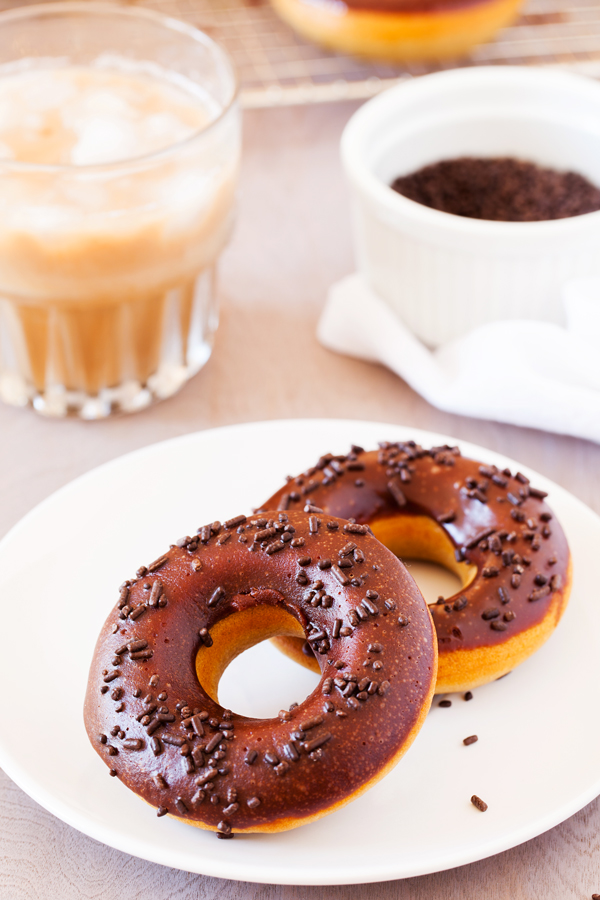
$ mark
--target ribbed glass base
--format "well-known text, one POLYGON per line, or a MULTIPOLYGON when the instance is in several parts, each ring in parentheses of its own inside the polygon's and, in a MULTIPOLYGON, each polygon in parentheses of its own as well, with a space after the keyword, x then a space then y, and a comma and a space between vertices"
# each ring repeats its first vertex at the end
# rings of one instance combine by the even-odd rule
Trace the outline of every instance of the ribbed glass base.
POLYGON ((211 267, 193 278, 148 295, 126 299, 112 298, 89 302, 40 304, 0 296, 0 399, 8 404, 24 407, 30 405, 39 413, 52 417, 78 416, 92 421, 115 414, 135 412, 172 395, 205 364, 210 356, 218 320, 218 307, 215 288, 215 268, 211 267))

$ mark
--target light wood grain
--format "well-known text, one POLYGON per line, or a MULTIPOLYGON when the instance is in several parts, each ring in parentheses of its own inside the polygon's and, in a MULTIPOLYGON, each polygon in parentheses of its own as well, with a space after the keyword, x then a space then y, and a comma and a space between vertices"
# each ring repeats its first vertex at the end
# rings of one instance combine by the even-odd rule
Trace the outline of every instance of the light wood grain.
MULTIPOLYGON (((315 325, 329 284, 353 269, 348 198, 338 163, 338 137, 354 106, 341 105, 256 112, 246 116, 246 139, 237 231, 223 259, 221 280, 222 318, 214 354, 204 370, 173 399, 138 415, 99 423, 45 421, 31 412, 0 406, 0 536, 41 499, 78 475, 103 462, 144 445, 192 431, 238 422, 289 417, 336 417, 386 421, 439 431, 501 451, 545 473, 600 513, 600 447, 584 441, 442 413, 435 410, 386 369, 329 353, 315 342, 315 325)), ((243 884, 187 874, 138 860, 89 840, 39 807, 0 772, 0 900, 113 900, 117 898, 152 900, 321 900, 560 900, 582 900, 600 891, 600 804, 597 800, 562 825, 522 846, 492 858, 448 872, 403 881, 364 886, 315 888, 243 884)), ((498 772, 498 778, 510 778, 510 772, 498 772)))

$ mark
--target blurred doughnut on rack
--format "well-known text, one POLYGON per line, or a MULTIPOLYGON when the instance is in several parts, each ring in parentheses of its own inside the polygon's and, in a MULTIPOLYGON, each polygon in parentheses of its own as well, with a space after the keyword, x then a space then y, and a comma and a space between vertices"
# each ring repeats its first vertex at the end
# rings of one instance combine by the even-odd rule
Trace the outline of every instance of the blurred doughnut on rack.
MULTIPOLYGON (((151 9, 186 21, 205 31, 223 45, 231 55, 240 75, 243 106, 250 108, 316 103, 349 99, 366 99, 403 79, 454 66, 454 63, 393 65, 361 61, 326 51, 300 38, 279 19, 267 0, 134 0, 126 5, 151 9)), ((466 57, 456 60, 456 65, 531 65, 558 66, 594 77, 600 76, 600 0, 527 0, 520 17, 513 26, 506 28, 491 42, 478 46, 466 57)), ((28 5, 28 1, 0 0, 0 10, 28 5)))

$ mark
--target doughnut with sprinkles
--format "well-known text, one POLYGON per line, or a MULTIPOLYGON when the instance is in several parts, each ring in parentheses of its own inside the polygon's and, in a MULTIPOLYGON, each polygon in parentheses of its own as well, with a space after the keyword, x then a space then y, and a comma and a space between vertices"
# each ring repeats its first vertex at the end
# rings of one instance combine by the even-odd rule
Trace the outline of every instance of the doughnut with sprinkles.
POLYGON ((437 651, 432 619, 417 586, 397 558, 371 535, 369 528, 312 512, 279 512, 209 524, 178 541, 169 551, 120 587, 119 599, 100 633, 91 667, 83 714, 89 739, 111 773, 156 809, 158 817, 169 815, 229 838, 236 832, 272 832, 290 829, 323 816, 353 800, 391 769, 414 740, 430 707, 436 677, 437 651), (251 719, 219 706, 217 690, 220 676, 231 660, 250 646, 274 635, 300 636, 314 651, 321 675, 317 688, 302 702, 270 719, 251 719))
MULTIPOLYGON (((553 632, 566 606, 571 587, 571 561, 565 533, 545 500, 546 494, 532 486, 525 475, 464 458, 457 447, 442 446, 425 449, 414 442, 382 442, 378 450, 366 452, 356 445, 346 456, 323 455, 315 466, 285 484, 263 506, 287 511, 310 506, 326 519, 334 516, 369 525, 376 537, 398 556, 436 561, 456 573, 462 581, 461 591, 430 606, 438 637, 439 660, 437 693, 464 691, 501 677, 534 653, 553 632)), ((313 656, 300 641, 288 637, 275 639, 279 648, 309 668, 315 665, 313 656)))

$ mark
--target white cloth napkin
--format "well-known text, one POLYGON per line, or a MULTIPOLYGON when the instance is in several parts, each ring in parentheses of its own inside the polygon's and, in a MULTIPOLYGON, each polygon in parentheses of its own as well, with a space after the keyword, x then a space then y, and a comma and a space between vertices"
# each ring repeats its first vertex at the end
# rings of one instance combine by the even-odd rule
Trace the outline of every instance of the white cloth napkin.
POLYGON ((584 279, 572 282, 565 288, 564 297, 567 326, 563 328, 547 322, 524 320, 499 321, 481 326, 431 352, 410 332, 397 315, 369 287, 360 275, 351 275, 331 287, 317 330, 317 336, 323 345, 338 352, 387 365, 433 405, 448 412, 500 421, 600 441, 600 279, 584 279))

